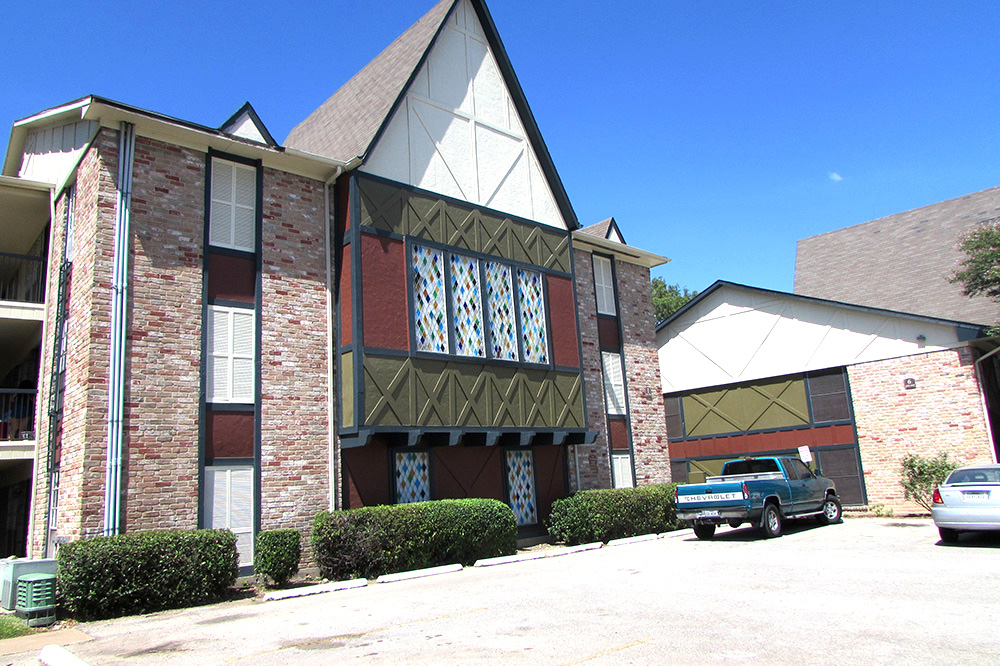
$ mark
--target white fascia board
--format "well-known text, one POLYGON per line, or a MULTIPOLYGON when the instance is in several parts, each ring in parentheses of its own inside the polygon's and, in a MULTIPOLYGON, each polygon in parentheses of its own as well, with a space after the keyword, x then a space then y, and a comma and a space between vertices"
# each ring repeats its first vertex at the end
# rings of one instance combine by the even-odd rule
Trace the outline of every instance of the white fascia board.
POLYGON ((17 121, 13 124, 2 171, 3 176, 16 176, 19 172, 23 155, 24 141, 29 131, 37 127, 65 122, 81 120, 86 116, 87 110, 93 100, 91 96, 70 103, 49 109, 17 121))
POLYGON ((337 168, 345 169, 347 165, 338 161, 302 152, 275 148, 247 140, 216 133, 207 129, 203 130, 159 116, 146 114, 97 101, 89 107, 84 117, 97 122, 102 126, 117 130, 122 122, 133 123, 140 135, 205 153, 210 148, 250 159, 260 159, 264 166, 325 182, 337 168))
POLYGON ((572 236, 574 246, 592 252, 596 249, 601 252, 612 254, 618 259, 625 262, 635 264, 649 268, 656 267, 668 263, 670 259, 654 253, 620 243, 604 239, 593 235, 578 231, 573 231, 572 236))

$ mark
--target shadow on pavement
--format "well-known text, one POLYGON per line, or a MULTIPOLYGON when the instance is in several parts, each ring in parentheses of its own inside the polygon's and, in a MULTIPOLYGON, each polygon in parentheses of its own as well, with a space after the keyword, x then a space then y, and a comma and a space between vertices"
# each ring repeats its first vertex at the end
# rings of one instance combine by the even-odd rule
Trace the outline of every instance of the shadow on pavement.
MULTIPOLYGON (((723 531, 717 531, 711 540, 730 542, 749 542, 766 540, 761 529, 749 524, 745 524, 737 528, 728 528, 723 531)), ((811 531, 824 526, 813 519, 801 519, 799 520, 787 520, 782 524, 782 535, 792 535, 811 531)), ((692 535, 684 541, 698 541, 698 537, 692 535)))

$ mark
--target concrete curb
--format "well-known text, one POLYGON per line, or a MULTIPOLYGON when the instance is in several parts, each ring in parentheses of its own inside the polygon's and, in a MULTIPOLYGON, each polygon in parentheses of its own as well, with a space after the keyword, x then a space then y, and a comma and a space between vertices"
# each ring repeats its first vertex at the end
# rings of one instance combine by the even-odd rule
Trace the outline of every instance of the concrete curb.
POLYGON ((418 570, 383 575, 378 577, 374 582, 377 583, 387 583, 455 572, 462 571, 464 567, 460 564, 454 564, 418 570))
POLYGON ((608 548, 609 547, 617 546, 656 540, 661 537, 657 534, 646 534, 648 535, 643 535, 631 537, 612 540, 607 543, 608 548))
POLYGON ((528 561, 561 556, 584 551, 598 549, 605 545, 601 542, 595 542, 576 546, 559 548, 520 555, 504 556, 493 558, 488 558, 476 561, 473 567, 486 567, 518 562, 528 561))
POLYGON ((45 666, 89 666, 87 662, 83 661, 61 646, 56 644, 48 644, 40 652, 38 658, 41 664, 45 666))
POLYGON ((323 593, 357 588, 366 586, 370 583, 367 579, 355 579, 346 581, 339 581, 318 585, 288 590, 270 592, 263 597, 263 601, 271 601, 308 596, 323 593))

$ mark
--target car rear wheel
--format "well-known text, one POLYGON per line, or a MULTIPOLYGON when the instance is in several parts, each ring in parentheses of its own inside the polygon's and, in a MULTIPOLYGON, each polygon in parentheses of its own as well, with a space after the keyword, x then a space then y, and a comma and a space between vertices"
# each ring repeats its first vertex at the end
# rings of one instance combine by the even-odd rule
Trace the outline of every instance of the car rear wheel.
POLYGON ((774 538, 781 536, 782 526, 782 520, 779 508, 774 503, 770 503, 764 506, 761 523, 761 527, 766 538, 774 538))
POLYGON ((824 502, 822 508, 822 513, 818 515, 819 524, 826 525, 841 522, 842 516, 842 509, 839 500, 836 496, 829 495, 824 502))
POLYGON ((713 524, 694 525, 694 533, 699 539, 706 540, 712 539, 716 530, 716 526, 713 524))
POLYGON ((942 542, 952 544, 958 541, 959 534, 957 530, 949 528, 940 527, 938 528, 940 536, 942 542))

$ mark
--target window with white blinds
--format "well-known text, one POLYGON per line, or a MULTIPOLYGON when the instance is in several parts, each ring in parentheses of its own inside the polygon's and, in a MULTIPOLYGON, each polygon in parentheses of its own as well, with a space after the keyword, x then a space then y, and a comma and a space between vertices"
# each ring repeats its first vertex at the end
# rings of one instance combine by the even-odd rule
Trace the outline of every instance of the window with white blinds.
POLYGON ((624 381, 621 355, 613 352, 602 352, 602 361, 606 402, 606 413, 614 415, 626 415, 624 381))
POLYGON ((593 267, 597 313, 602 314, 613 315, 617 314, 612 266, 612 262, 609 258, 593 255, 593 267))
POLYGON ((253 468, 248 466, 236 467, 216 467, 210 466, 205 468, 204 504, 206 527, 214 529, 228 529, 236 535, 240 566, 251 565, 253 561, 253 511, 254 501, 253 478, 253 468))
POLYGON ((207 401, 211 403, 253 403, 255 399, 255 318, 254 310, 211 305, 208 310, 208 346, 207 401))
POLYGON ((257 172, 255 168, 239 164, 224 159, 212 158, 211 197, 209 218, 209 243, 213 246, 255 252, 256 203, 257 197, 257 172))

